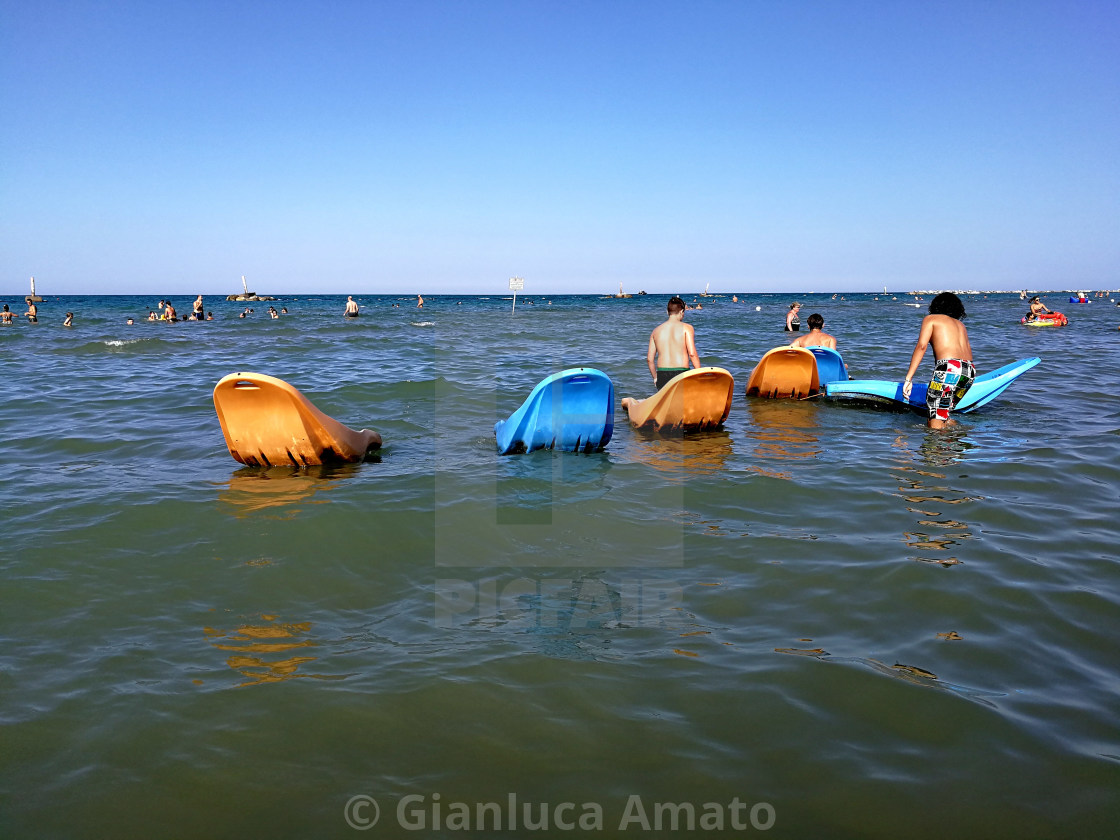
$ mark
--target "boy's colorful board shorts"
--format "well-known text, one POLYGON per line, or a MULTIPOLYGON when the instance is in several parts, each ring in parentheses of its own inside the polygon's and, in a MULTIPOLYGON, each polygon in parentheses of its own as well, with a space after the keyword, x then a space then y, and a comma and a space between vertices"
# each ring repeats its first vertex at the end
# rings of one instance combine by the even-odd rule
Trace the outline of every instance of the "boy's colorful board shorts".
POLYGON ((976 377, 974 365, 969 361, 954 359, 939 359, 936 363, 933 375, 928 387, 926 400, 929 418, 947 421, 951 412, 970 387, 976 377))

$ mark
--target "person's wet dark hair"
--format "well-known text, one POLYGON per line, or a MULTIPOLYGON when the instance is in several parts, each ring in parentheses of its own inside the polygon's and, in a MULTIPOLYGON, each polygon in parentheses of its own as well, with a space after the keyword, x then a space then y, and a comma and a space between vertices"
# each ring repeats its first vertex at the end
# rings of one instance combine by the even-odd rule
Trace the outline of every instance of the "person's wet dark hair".
POLYGON ((810 329, 823 329, 824 321, 823 316, 818 313, 814 313, 807 318, 807 323, 810 329))
POLYGON ((929 313, 946 315, 958 320, 963 320, 966 316, 964 305, 957 295, 951 292, 942 292, 933 298, 929 305, 929 313))
POLYGON ((678 296, 674 296, 667 302, 667 313, 672 314, 684 311, 686 307, 685 302, 678 296))

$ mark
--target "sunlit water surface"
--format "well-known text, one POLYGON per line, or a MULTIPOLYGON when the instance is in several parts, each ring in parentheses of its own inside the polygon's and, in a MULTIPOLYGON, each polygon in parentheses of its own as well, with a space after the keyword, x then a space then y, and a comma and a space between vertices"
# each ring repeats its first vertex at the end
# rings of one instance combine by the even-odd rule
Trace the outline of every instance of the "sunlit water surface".
MULTIPOLYGON (((1024 328, 1018 296, 965 297, 979 371, 1037 354, 1043 361, 995 402, 946 433, 929 433, 918 416, 819 401, 746 400, 745 379, 762 353, 782 343, 787 296, 708 297, 689 315, 704 363, 730 369, 738 385, 725 428, 680 439, 637 434, 618 410, 614 438, 603 453, 496 456, 493 429, 545 375, 576 365, 596 366, 613 378, 617 397, 648 395, 647 334, 664 316, 665 296, 520 298, 487 298, 361 297, 362 317, 342 320, 343 297, 285 297, 281 319, 212 298, 213 323, 124 323, 155 306, 148 298, 47 298, 38 324, 0 328, 3 525, 0 574, 0 837, 351 837, 378 815, 371 836, 483 836, 524 834, 677 836, 710 836, 839 837, 1108 837, 1120 818, 1120 569, 1117 548, 1120 489, 1119 311, 1108 299, 1082 305, 1048 301, 1071 318, 1065 329, 1024 328), (285 378, 336 419, 383 434, 381 456, 364 464, 311 468, 244 469, 226 451, 210 393, 222 375, 251 370, 285 378)), ((804 295, 802 315, 822 311, 855 378, 902 378, 923 312, 907 295, 804 295)))

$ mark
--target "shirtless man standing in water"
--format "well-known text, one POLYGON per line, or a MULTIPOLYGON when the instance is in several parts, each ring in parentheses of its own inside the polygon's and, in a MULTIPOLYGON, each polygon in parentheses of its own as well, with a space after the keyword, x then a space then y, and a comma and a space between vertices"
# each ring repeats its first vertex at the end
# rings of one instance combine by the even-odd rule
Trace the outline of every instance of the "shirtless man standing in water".
POLYGON ((666 321, 654 329, 651 334, 647 354, 647 363, 658 390, 675 377, 687 371, 690 365, 696 368, 701 367, 694 340, 694 327, 683 322, 685 303, 679 296, 674 296, 667 304, 668 317, 666 321))
POLYGON ((928 426, 933 429, 940 429, 955 422, 950 419, 950 413, 969 388, 976 377, 968 334, 962 320, 966 314, 963 304, 957 296, 950 292, 944 292, 934 297, 929 306, 929 314, 923 320, 915 349, 903 385, 903 395, 908 401, 912 390, 912 379, 921 363, 928 346, 932 343, 935 361, 935 369, 927 392, 928 426))

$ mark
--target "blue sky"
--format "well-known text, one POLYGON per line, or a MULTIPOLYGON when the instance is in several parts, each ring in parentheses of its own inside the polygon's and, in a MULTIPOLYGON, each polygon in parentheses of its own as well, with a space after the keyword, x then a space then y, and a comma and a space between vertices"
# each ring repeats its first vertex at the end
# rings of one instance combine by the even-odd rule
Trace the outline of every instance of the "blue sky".
POLYGON ((492 293, 522 275, 527 293, 639 291, 860 291, 947 288, 1120 288, 1120 3, 1107 2, 928 1, 554 2, 332 2, 0 0, 0 291, 24 294, 32 274, 42 294, 225 293, 239 290, 243 273, 258 293, 307 292, 492 293))

